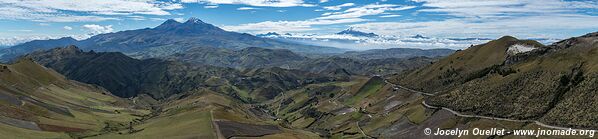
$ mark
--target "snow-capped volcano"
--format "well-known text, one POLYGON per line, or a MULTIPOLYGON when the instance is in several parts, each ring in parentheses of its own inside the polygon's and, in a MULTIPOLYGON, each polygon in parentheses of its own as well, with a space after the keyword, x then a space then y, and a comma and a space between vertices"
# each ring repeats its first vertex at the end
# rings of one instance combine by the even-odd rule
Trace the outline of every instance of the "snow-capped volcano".
POLYGON ((420 48, 424 49, 441 48, 462 49, 474 44, 484 43, 489 40, 483 39, 465 39, 461 40, 453 38, 441 38, 425 37, 422 35, 408 35, 404 36, 384 35, 378 35, 370 33, 374 35, 363 35, 366 34, 371 34, 358 31, 352 29, 348 29, 338 33, 332 34, 293 34, 287 33, 283 34, 272 32, 264 34, 258 34, 255 36, 266 38, 276 39, 277 40, 310 45, 325 46, 349 49, 357 50, 376 49, 395 48, 399 47, 404 48, 420 48))
POLYGON ((357 30, 352 27, 351 27, 347 29, 337 33, 335 34, 342 35, 350 35, 358 37, 377 37, 380 36, 374 33, 368 33, 360 31, 357 30))
MULTIPOLYGON (((460 49, 464 49, 472 45, 484 43, 494 39, 483 37, 456 37, 444 38, 427 36, 424 34, 389 35, 380 35, 373 33, 367 33, 351 27, 345 30, 332 34, 296 34, 271 32, 264 34, 257 34, 258 37, 269 38, 284 41, 303 44, 333 47, 358 50, 373 49, 398 48, 417 48, 426 49, 441 48, 460 49)), ((547 44, 554 42, 555 39, 529 38, 538 41, 542 43, 547 44)))

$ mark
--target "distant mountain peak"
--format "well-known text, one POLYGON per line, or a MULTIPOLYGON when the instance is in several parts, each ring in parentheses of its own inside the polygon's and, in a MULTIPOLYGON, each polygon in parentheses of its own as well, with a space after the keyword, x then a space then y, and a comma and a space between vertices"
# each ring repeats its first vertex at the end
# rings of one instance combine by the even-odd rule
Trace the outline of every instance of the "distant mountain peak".
POLYGON ((260 37, 277 37, 281 35, 275 32, 269 32, 265 34, 258 34, 255 36, 260 37))
POLYGON ((411 37, 411 38, 422 39, 429 39, 429 37, 426 37, 420 34, 416 34, 416 35, 411 37))
POLYGON ((68 40, 75 41, 77 40, 71 37, 63 37, 56 40, 68 40))
POLYGON ((379 35, 372 33, 368 33, 356 30, 354 27, 351 27, 347 29, 337 33, 335 34, 344 35, 360 36, 365 37, 378 37, 379 35))
POLYGON ((171 29, 179 27, 181 27, 181 25, 190 26, 200 25, 204 25, 208 24, 204 22, 198 18, 194 17, 190 17, 186 22, 182 23, 177 21, 173 19, 169 19, 167 20, 163 23, 157 27, 155 28, 158 29, 171 29))
POLYGON ((582 36, 580 37, 597 37, 598 36, 598 32, 591 32, 593 33, 589 33, 582 36))
POLYGON ((497 40, 510 41, 514 41, 518 40, 518 39, 512 36, 510 36, 506 35, 508 36, 503 36, 497 40))
POLYGON ((266 34, 273 35, 281 35, 275 32, 269 32, 266 34))
POLYGON ((181 23, 173 19, 169 19, 167 20, 157 27, 155 28, 158 29, 169 29, 180 25, 181 23))
POLYGON ((200 34, 210 32, 212 33, 217 32, 223 32, 225 31, 211 24, 203 22, 203 21, 198 18, 192 17, 183 23, 170 19, 166 21, 159 26, 153 29, 155 29, 165 31, 182 35, 200 34))
POLYGON ((346 29, 346 31, 356 31, 354 27, 348 27, 350 28, 346 29))
POLYGON ((203 23, 201 24, 206 23, 204 22, 198 18, 194 17, 192 17, 188 19, 185 23, 203 23))
POLYGON ((66 49, 79 50, 80 50, 77 46, 73 45, 70 45, 66 47, 66 49))
POLYGON ((167 23, 181 23, 173 19, 169 19, 167 20, 162 24, 167 23))
POLYGON ((81 53, 84 51, 82 50, 78 47, 74 45, 70 45, 66 47, 58 47, 53 49, 47 50, 53 52, 58 55, 62 55, 73 54, 81 53))
POLYGON ((70 45, 66 47, 61 47, 55 48, 50 50, 58 54, 62 55, 77 54, 85 52, 78 47, 74 45, 70 45))
POLYGON ((41 40, 34 40, 29 42, 25 42, 28 43, 32 42, 45 41, 54 41, 69 42, 76 42, 77 40, 71 37, 63 37, 55 39, 41 40))

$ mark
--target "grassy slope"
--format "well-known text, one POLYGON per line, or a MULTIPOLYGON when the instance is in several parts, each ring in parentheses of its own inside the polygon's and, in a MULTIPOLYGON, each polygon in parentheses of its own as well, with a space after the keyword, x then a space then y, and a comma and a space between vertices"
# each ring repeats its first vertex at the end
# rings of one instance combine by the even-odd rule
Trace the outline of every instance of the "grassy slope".
POLYGON ((194 110, 192 111, 182 112, 178 114, 152 119, 143 124, 133 127, 136 129, 142 129, 144 130, 131 134, 122 134, 124 131, 120 132, 121 134, 113 133, 91 138, 111 138, 115 139, 142 138, 215 138, 214 131, 211 121, 210 112, 206 110, 194 110))
MULTIPOLYGON (((169 101, 161 105, 163 109, 160 115, 144 122, 143 124, 133 126, 133 128, 141 131, 133 133, 129 133, 124 130, 117 132, 95 137, 93 138, 183 138, 216 138, 216 130, 212 123, 213 121, 222 120, 249 124, 268 125, 275 124, 269 119, 265 119, 250 112, 246 105, 242 104, 239 100, 205 89, 195 91, 188 96, 182 99, 169 101)), ((295 138, 312 137, 317 137, 312 133, 307 132, 300 130, 280 128, 284 131, 278 134, 267 135, 268 138, 278 138, 282 136, 290 135, 295 138)))
POLYGON ((353 97, 352 97, 346 101, 345 102, 346 105, 357 106, 358 108, 360 104, 356 102, 361 102, 361 100, 367 97, 375 94, 378 90, 384 86, 384 79, 383 79, 379 77, 374 77, 367 81, 354 95, 353 93, 353 97))
POLYGON ((539 120, 554 125, 582 128, 598 128, 598 118, 586 115, 594 115, 598 109, 594 94, 598 88, 595 83, 598 78, 598 44, 595 38, 575 38, 572 46, 567 48, 549 52, 540 56, 530 57, 524 61, 502 67, 511 69, 515 72, 504 75, 496 73, 487 73, 481 78, 469 81, 451 91, 431 99, 429 104, 446 106, 459 111, 475 114, 518 119, 530 119, 539 120))
MULTIPOLYGON (((4 124, 0 124, 2 137, 11 138, 45 138, 50 137, 63 138, 74 137, 111 138, 186 138, 194 137, 199 138, 215 138, 216 134, 211 122, 217 120, 224 120, 250 124, 270 125, 276 123, 271 120, 254 114, 247 106, 238 100, 207 89, 201 89, 189 92, 189 96, 183 98, 166 101, 161 104, 162 111, 155 117, 149 119, 145 116, 134 116, 149 114, 149 110, 133 109, 134 105, 129 101, 112 96, 107 92, 100 88, 68 80, 59 74, 43 67, 29 60, 23 60, 13 65, 0 65, 0 69, 4 69, 0 73, 0 89, 3 96, 8 95, 9 99, 0 99, 1 116, 33 122, 39 125, 50 125, 50 129, 42 128, 42 130, 51 130, 51 132, 25 129, 4 124), (133 133, 128 128, 129 122, 133 122, 133 133), (8 101, 13 99, 21 97, 18 101, 8 101), (110 125, 108 129, 104 129, 107 123, 110 125), (145 119, 142 121, 133 119, 145 119), (17 111, 12 113, 8 110, 17 111)), ((280 127, 283 132, 266 136, 270 138, 292 135, 289 137, 302 138, 317 138, 317 135, 305 131, 280 127)), ((239 89, 234 89, 243 98, 249 96, 239 89)))
POLYGON ((491 41, 487 43, 474 46, 464 50, 456 52, 449 56, 438 61, 433 64, 419 69, 399 77, 395 77, 394 81, 412 88, 429 92, 445 91, 445 90, 477 77, 477 74, 492 66, 502 64, 505 60, 507 56, 506 52, 509 46, 513 44, 527 44, 539 47, 543 45, 536 42, 524 40, 518 40, 515 38, 509 36, 505 36, 497 40, 491 41))
MULTIPOLYGON (((268 103, 268 109, 276 110, 282 102, 288 101, 281 106, 279 116, 283 120, 277 121, 281 124, 300 129, 310 130, 328 138, 365 138, 359 129, 362 129, 367 135, 384 138, 417 138, 428 137, 421 132, 424 128, 428 127, 432 128, 437 127, 444 129, 457 128, 466 129, 496 127, 500 128, 515 129, 534 129, 533 123, 524 123, 500 121, 474 118, 466 118, 458 117, 446 111, 442 112, 436 109, 425 108, 422 104, 424 96, 403 90, 394 91, 389 85, 385 84, 376 91, 375 94, 356 101, 354 100, 356 104, 372 104, 364 106, 360 112, 357 107, 356 110, 345 114, 333 113, 339 109, 353 106, 346 105, 356 93, 367 87, 368 78, 364 80, 356 80, 350 83, 346 82, 317 84, 291 91, 285 93, 285 97, 281 96, 276 97, 273 101, 268 103), (332 92, 337 96, 330 98, 328 93, 323 92, 319 95, 314 96, 310 96, 310 91, 317 90, 318 87, 335 86, 342 86, 344 91, 332 92), (390 103, 396 101, 403 102, 389 109, 385 109, 390 103), (304 101, 314 98, 318 98, 318 102, 310 102, 304 101), (316 114, 308 111, 315 110, 323 115, 316 114)), ((464 138, 487 138, 487 136, 467 136, 464 138)))
POLYGON ((3 124, 0 124, 0 138, 8 138, 6 139, 13 138, 26 138, 30 139, 39 138, 39 139, 44 138, 69 138, 68 134, 63 133, 51 132, 44 131, 30 130, 11 126, 3 124))
POLYGON ((353 81, 347 82, 326 83, 310 85, 306 87, 291 91, 285 92, 285 97, 278 97, 269 104, 269 109, 276 110, 280 105, 279 118, 284 119, 280 122, 283 124, 289 122, 290 126, 298 128, 305 128, 317 131, 324 130, 328 132, 329 136, 333 138, 338 137, 347 137, 352 138, 365 137, 359 131, 355 122, 367 116, 362 112, 357 111, 361 104, 372 103, 367 101, 376 100, 379 92, 384 92, 386 88, 382 79, 377 77, 372 79, 361 77, 355 77, 353 81), (353 111, 342 114, 331 114, 340 109, 353 109, 353 111), (338 88, 331 90, 322 88, 331 88, 332 85, 338 88), (317 111, 314 115, 313 111, 317 111))
MULTIPOLYGON (((39 127, 43 130, 52 131, 75 132, 79 135, 95 134, 101 130, 104 126, 104 122, 109 122, 122 123, 131 121, 137 117, 130 114, 141 115, 148 112, 143 110, 129 108, 132 106, 122 99, 106 94, 110 94, 99 88, 84 84, 67 80, 59 74, 53 71, 40 66, 32 61, 24 59, 12 65, 0 65, 0 69, 6 67, 0 74, 0 89, 3 92, 9 92, 2 95, 12 96, 14 101, 22 104, 20 106, 13 103, 6 103, 6 100, 0 100, 0 107, 4 109, 0 116, 34 122, 39 127), (82 133, 79 131, 86 131, 82 133)), ((55 133, 40 131, 33 131, 7 125, 2 125, 5 131, 18 130, 4 134, 4 136, 20 136, 30 138, 45 138, 45 136, 64 136, 64 133, 55 133)))

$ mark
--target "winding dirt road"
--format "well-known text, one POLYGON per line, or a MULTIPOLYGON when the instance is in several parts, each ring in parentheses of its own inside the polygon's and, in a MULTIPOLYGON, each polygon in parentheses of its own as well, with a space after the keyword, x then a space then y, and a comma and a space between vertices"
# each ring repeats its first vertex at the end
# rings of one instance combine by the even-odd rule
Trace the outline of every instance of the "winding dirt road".
MULTIPOLYGON (((440 107, 432 106, 428 104, 424 101, 422 101, 422 105, 426 107, 426 108, 435 109, 443 109, 448 111, 460 117, 477 118, 506 121, 517 122, 533 122, 537 125, 547 128, 565 130, 571 129, 574 130, 596 130, 594 129, 578 129, 566 127, 549 125, 535 120, 525 120, 509 119, 505 118, 493 117, 478 115, 474 115, 464 114, 448 108, 444 107, 440 107)), ((427 93, 419 91, 414 90, 400 85, 394 84, 385 80, 386 83, 391 85, 394 87, 403 89, 408 91, 411 92, 420 94, 424 96, 434 96, 439 92, 431 93, 427 93)))

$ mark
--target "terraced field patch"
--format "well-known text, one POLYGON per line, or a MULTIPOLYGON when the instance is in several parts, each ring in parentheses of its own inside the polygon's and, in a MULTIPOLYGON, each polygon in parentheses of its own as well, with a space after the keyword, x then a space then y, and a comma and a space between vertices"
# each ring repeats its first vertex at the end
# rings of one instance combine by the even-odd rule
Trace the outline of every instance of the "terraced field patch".
POLYGON ((279 133, 283 132, 276 126, 272 125, 258 125, 242 123, 230 121, 216 121, 217 124, 221 132, 225 138, 238 137, 258 137, 273 134, 279 133))

